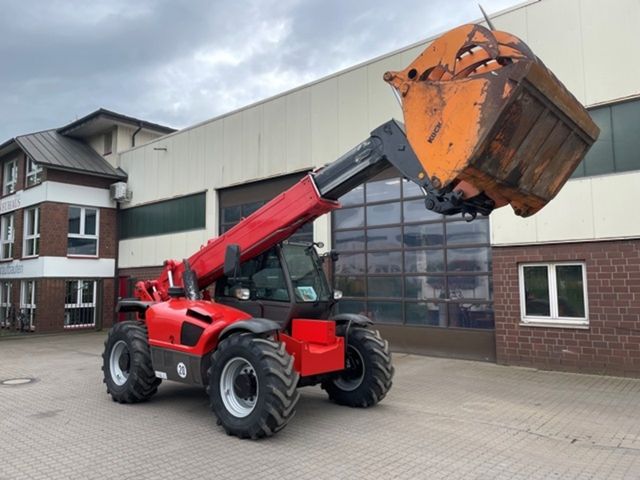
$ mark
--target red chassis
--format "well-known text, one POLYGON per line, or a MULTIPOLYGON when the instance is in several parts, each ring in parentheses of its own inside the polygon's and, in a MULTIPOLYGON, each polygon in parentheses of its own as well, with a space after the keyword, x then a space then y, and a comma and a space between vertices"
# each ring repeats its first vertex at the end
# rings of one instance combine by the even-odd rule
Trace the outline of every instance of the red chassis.
MULTIPOLYGON (((177 352, 176 360, 187 356, 191 358, 191 364, 197 358, 202 359, 211 353, 225 336, 231 326, 239 322, 252 320, 251 315, 231 307, 205 300, 193 301, 182 298, 173 298, 167 301, 154 304, 146 311, 145 317, 149 338, 149 343, 157 357, 159 349, 177 352), (194 344, 190 339, 189 331, 200 332, 194 344)), ((344 338, 336 336, 335 328, 336 324, 332 321, 311 319, 292 319, 291 336, 281 332, 276 333, 278 339, 284 343, 287 351, 294 359, 294 368, 303 377, 341 370, 344 368, 344 338)), ((171 378, 179 381, 198 384, 202 383, 196 375, 180 378, 171 378)), ((171 376, 167 371, 158 370, 159 374, 171 376)), ((201 371, 197 367, 194 372, 201 371)))

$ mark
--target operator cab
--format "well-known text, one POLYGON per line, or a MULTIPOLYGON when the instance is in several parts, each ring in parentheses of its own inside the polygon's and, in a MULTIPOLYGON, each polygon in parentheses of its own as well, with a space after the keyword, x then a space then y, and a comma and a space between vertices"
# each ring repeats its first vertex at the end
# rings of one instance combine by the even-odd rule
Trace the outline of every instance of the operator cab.
POLYGON ((272 319, 286 327, 292 318, 327 318, 335 302, 333 293, 322 267, 322 261, 317 252, 314 244, 306 242, 295 242, 285 241, 260 255, 241 264, 236 275, 224 276, 216 282, 215 293, 215 301, 241 310, 255 317, 272 319))

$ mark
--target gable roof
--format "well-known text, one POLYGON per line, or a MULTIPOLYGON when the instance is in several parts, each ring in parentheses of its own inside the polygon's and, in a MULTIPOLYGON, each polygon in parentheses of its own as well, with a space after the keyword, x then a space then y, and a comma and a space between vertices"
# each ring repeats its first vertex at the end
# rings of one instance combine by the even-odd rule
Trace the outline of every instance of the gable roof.
POLYGON ((50 168, 88 174, 116 179, 126 179, 127 175, 121 170, 113 167, 104 158, 83 142, 60 134, 54 129, 20 136, 15 138, 16 142, 29 157, 37 163, 50 168))

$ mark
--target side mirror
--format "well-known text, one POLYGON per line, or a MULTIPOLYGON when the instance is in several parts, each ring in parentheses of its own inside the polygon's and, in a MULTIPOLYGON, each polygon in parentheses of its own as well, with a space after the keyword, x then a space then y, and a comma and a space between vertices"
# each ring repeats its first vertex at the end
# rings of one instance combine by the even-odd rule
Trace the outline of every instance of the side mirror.
POLYGON ((239 245, 235 244, 229 244, 226 248, 225 255, 223 271, 225 275, 230 278, 235 278, 237 275, 240 268, 240 249, 239 245))

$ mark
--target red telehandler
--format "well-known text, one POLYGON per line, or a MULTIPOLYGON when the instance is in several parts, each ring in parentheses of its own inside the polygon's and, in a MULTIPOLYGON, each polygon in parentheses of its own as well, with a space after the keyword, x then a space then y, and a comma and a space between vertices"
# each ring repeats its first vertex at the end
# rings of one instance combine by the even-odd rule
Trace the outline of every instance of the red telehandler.
POLYGON ((134 299, 120 299, 118 312, 136 312, 138 321, 118 322, 109 332, 103 356, 104 381, 113 400, 123 403, 143 402, 154 395, 162 379, 206 387, 213 412, 228 434, 244 438, 268 437, 283 428, 294 415, 300 386, 320 384, 334 402, 353 407, 369 407, 381 401, 390 389, 394 372, 389 347, 366 316, 358 314, 332 314, 340 295, 330 287, 314 245, 287 241, 302 225, 340 207, 338 198, 391 166, 423 189, 426 208, 445 215, 462 214, 468 221, 509 203, 520 217, 533 214, 553 198, 583 158, 599 132, 586 111, 522 41, 509 34, 467 24, 440 37, 403 71, 386 73, 383 79, 392 85, 401 100, 406 127, 392 119, 374 130, 370 137, 337 160, 313 172, 184 261, 166 261, 160 278, 137 283, 134 299))

